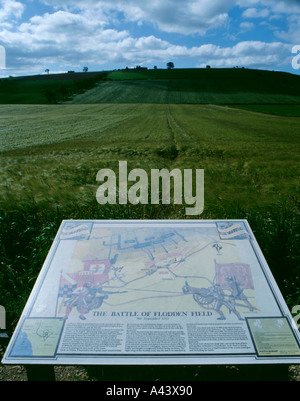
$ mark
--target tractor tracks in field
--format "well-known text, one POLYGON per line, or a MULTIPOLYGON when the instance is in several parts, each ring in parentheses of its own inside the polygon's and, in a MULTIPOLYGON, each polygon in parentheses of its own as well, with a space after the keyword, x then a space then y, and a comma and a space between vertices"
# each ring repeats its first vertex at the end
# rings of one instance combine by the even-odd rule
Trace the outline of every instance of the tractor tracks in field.
POLYGON ((182 127, 176 120, 172 114, 171 110, 169 105, 166 105, 166 111, 167 125, 169 129, 171 135, 172 141, 176 147, 178 153, 179 153, 182 145, 188 143, 186 142, 191 142, 192 138, 191 137, 182 127))

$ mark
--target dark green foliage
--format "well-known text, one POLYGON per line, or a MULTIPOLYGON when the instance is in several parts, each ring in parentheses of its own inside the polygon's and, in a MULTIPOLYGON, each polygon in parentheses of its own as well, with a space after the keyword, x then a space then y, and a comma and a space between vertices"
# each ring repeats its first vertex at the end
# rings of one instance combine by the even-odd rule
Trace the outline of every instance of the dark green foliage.
POLYGON ((175 144, 158 149, 157 151, 157 155, 166 159, 174 160, 177 158, 178 154, 178 150, 175 144))
POLYGON ((71 95, 77 94, 94 87, 96 83, 106 78, 107 74, 105 73, 99 73, 94 76, 90 77, 83 72, 79 79, 76 74, 69 77, 67 73, 63 76, 57 75, 16 78, 0 79, 0 104, 54 104, 60 101, 65 101, 69 99, 71 95))

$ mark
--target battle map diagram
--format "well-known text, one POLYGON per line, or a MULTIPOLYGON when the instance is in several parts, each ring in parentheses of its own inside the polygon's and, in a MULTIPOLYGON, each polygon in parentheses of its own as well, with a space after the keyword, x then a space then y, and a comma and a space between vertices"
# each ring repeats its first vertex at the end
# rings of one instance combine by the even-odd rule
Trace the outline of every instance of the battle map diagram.
MULTIPOLYGON (((85 320, 88 313, 93 310, 126 310, 134 305, 134 310, 148 311, 154 308, 163 311, 203 309, 216 311, 219 315, 219 319, 226 319, 225 313, 233 312, 239 320, 243 320, 239 310, 256 311, 254 289, 250 265, 241 262, 233 243, 224 241, 210 233, 211 229, 207 226, 206 231, 191 229, 180 230, 163 228, 154 232, 150 229, 102 230, 96 226, 91 233, 88 241, 78 241, 68 268, 61 273, 56 316, 62 316, 62 310, 66 319, 75 308, 80 319, 85 320)), ((243 231, 239 226, 238 236, 243 231)), ((65 238, 68 231, 64 231, 63 238, 65 238)), ((69 231, 72 238, 73 231, 69 231)))

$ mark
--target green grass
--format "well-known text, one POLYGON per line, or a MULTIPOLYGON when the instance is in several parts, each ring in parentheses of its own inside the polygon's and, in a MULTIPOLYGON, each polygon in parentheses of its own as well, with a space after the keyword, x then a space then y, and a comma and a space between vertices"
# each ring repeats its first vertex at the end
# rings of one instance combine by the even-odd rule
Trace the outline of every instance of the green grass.
POLYGON ((262 113, 276 115, 285 116, 296 117, 300 117, 300 104, 296 105, 266 105, 263 104, 259 105, 240 105, 236 106, 232 105, 230 106, 246 110, 262 113))
POLYGON ((269 92, 258 92, 249 88, 247 92, 243 91, 234 90, 223 85, 214 86, 212 82, 204 82, 197 80, 183 80, 179 81, 173 80, 124 80, 122 81, 116 81, 104 82, 93 89, 89 91, 77 96, 71 100, 71 104, 126 103, 171 104, 219 104, 223 105, 240 104, 300 104, 300 98, 298 94, 275 93, 269 92))

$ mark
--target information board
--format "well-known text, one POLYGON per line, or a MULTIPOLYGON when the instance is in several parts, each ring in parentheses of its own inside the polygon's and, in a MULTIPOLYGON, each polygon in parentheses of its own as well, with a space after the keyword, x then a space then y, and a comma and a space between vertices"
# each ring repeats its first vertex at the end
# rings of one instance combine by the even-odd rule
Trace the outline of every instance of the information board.
POLYGON ((61 225, 4 356, 2 363, 11 364, 219 364, 300 363, 299 333, 276 283, 246 220, 156 220, 128 221, 94 220, 82 221, 64 220, 61 225))

